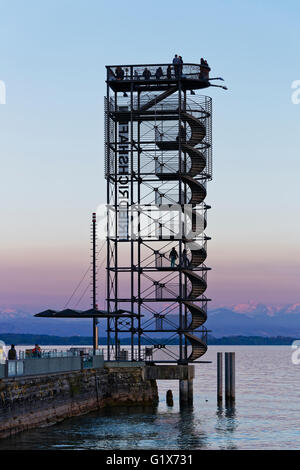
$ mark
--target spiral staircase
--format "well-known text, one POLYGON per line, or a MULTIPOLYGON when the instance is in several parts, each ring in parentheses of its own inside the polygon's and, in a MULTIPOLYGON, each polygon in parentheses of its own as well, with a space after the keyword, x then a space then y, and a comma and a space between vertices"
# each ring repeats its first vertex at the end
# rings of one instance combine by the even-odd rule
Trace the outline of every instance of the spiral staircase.
MULTIPOLYGON (((181 111, 180 116, 181 122, 190 127, 190 136, 187 141, 180 133, 176 140, 170 140, 156 139, 156 144, 159 149, 165 152, 180 150, 188 155, 190 160, 190 167, 186 170, 181 168, 177 171, 172 172, 169 168, 165 171, 161 171, 156 172, 156 176, 162 181, 178 181, 187 185, 190 190, 190 195, 187 199, 186 203, 192 206, 189 216, 191 220, 191 236, 195 237, 202 232, 201 228, 197 230, 197 226, 196 222, 197 216, 194 207, 203 202, 206 196, 206 189, 203 183, 204 178, 202 177, 201 182, 196 179, 206 168, 206 159, 202 151, 194 147, 202 142, 206 135, 206 129, 203 123, 191 114, 181 111)), ((188 235, 185 241, 190 247, 191 258, 188 267, 182 270, 183 273, 190 282, 191 288, 188 294, 188 299, 182 302, 188 310, 191 315, 191 319, 190 323, 184 332, 185 337, 193 348, 188 358, 189 362, 195 361, 205 354, 207 350, 206 343, 192 332, 200 327, 205 323, 207 316, 205 309, 198 306, 195 302, 205 291, 207 287, 206 279, 193 270, 203 264, 207 255, 206 248, 200 246, 188 235)), ((177 91, 175 86, 168 90, 142 105, 139 112, 145 112, 177 91)), ((174 119, 178 119, 178 109, 174 111, 174 119)), ((163 114, 155 118, 164 120, 165 116, 163 114)), ((204 221, 204 229, 206 225, 206 219, 204 221)))

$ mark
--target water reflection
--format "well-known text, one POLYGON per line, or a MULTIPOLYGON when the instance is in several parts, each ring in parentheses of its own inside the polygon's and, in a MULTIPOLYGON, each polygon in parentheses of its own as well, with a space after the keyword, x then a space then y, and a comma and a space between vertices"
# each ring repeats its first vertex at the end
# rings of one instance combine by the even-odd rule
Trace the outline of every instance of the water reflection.
POLYGON ((196 422, 194 410, 193 406, 186 406, 180 410, 178 417, 177 430, 178 430, 177 445, 178 449, 201 449, 206 447, 207 436, 202 427, 199 426, 199 422, 196 422))
POLYGON ((230 450, 230 449, 234 450, 238 448, 234 442, 234 434, 238 427, 238 423, 236 411, 236 407, 234 402, 227 402, 226 400, 225 405, 219 403, 217 406, 216 417, 217 419, 215 428, 217 433, 226 443, 224 447, 222 445, 222 448, 230 450))

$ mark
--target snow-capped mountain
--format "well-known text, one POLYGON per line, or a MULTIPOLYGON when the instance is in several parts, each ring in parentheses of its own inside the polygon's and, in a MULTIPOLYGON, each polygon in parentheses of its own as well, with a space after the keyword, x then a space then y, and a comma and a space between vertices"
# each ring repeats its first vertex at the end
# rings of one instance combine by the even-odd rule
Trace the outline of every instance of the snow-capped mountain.
MULTIPOLYGON (((239 304, 209 309, 208 314, 208 319, 205 325, 209 330, 212 330, 212 335, 216 337, 237 335, 252 336, 290 336, 300 339, 300 303, 290 304, 285 306, 258 304, 251 302, 243 304, 239 304)), ((0 308, 0 333, 28 333, 67 336, 78 335, 87 336, 91 336, 91 320, 74 319, 64 320, 66 319, 36 318, 32 314, 24 309, 0 308)), ((101 320, 99 325, 100 335, 105 335, 106 324, 104 320, 101 320)), ((176 322, 176 316, 172 315, 172 321, 176 322)))

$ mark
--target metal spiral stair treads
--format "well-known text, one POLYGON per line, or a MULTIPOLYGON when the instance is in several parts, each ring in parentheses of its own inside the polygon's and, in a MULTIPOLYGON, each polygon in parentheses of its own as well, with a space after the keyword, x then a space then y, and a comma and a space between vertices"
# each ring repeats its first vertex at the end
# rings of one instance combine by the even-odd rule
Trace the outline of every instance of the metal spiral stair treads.
POLYGON ((189 310, 192 316, 191 321, 192 322, 188 325, 188 329, 192 329, 193 330, 198 328, 204 324, 206 322, 207 318, 207 314, 206 310, 205 310, 194 303, 189 301, 184 301, 183 303, 189 310))
POLYGON ((190 343, 192 347, 192 351, 189 357, 188 356, 188 361, 192 361, 191 362, 196 360, 205 354, 207 350, 207 346, 204 341, 203 341, 199 338, 196 336, 189 333, 184 333, 184 335, 190 343))
POLYGON ((183 269, 182 271, 187 277, 190 281, 192 286, 191 290, 188 296, 191 299, 197 299, 200 295, 204 293, 207 288, 207 284, 205 280, 200 276, 193 271, 187 269, 183 269))

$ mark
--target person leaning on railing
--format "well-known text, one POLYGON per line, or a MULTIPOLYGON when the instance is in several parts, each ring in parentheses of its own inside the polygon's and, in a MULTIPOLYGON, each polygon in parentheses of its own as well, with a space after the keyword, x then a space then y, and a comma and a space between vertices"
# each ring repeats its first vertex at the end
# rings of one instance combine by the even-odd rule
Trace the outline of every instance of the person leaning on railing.
POLYGON ((180 60, 177 54, 176 53, 173 59, 173 65, 175 74, 175 78, 177 79, 179 78, 180 64, 180 60))
POLYGON ((183 61, 182 56, 179 56, 179 74, 180 78, 182 76, 183 68, 183 61))
POLYGON ((32 351, 32 357, 39 358, 41 358, 41 349, 38 344, 35 344, 35 348, 32 351))
POLYGON ((115 74, 117 80, 123 80, 124 78, 124 69, 123 71, 122 67, 118 66, 116 69, 115 74))
POLYGON ((145 80, 150 80, 151 74, 150 70, 146 67, 143 72, 143 74, 142 74, 145 80))
POLYGON ((209 78, 209 73, 211 69, 210 68, 207 62, 207 61, 202 58, 201 57, 200 66, 200 71, 199 78, 201 79, 208 80, 209 78))
POLYGON ((8 352, 8 360, 16 360, 17 356, 16 350, 15 348, 15 344, 14 346, 12 343, 11 348, 8 352))
POLYGON ((167 70, 167 77, 170 81, 172 77, 172 66, 170 65, 168 65, 167 70))
POLYGON ((161 67, 158 67, 155 74, 157 80, 160 80, 163 75, 163 72, 161 67))

